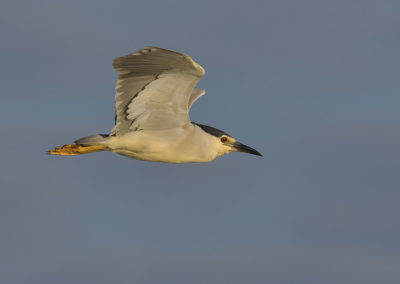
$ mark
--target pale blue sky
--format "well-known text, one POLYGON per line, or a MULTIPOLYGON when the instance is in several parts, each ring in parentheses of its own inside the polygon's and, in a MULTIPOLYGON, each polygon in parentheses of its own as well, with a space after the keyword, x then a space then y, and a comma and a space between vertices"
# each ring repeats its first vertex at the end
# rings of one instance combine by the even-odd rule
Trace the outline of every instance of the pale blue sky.
POLYGON ((398 1, 319 1, 315 0, 241 1, 4 1, 0 2, 0 90, 2 101, 0 108, 1 153, 0 168, 0 282, 9 284, 80 283, 172 283, 208 283, 399 283, 400 279, 400 111, 400 22, 398 1), (208 93, 194 104, 191 115, 193 121, 220 128, 264 154, 264 158, 237 153, 222 157, 211 163, 175 165, 143 162, 109 153, 100 153, 76 157, 54 157, 43 154, 50 147, 69 143, 82 136, 110 131, 114 120, 114 87, 117 74, 111 67, 112 59, 149 45, 155 45, 188 53, 207 70, 199 85, 208 93))

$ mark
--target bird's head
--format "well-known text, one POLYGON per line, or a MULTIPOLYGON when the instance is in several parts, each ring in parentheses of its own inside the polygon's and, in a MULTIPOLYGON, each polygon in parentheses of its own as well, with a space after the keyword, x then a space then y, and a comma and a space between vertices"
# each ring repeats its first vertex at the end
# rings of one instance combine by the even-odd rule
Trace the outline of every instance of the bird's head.
POLYGON ((233 152, 242 152, 255 155, 262 156, 258 151, 248 146, 241 143, 227 133, 212 127, 205 125, 194 123, 198 126, 204 131, 212 137, 212 143, 216 150, 217 156, 219 156, 233 152))

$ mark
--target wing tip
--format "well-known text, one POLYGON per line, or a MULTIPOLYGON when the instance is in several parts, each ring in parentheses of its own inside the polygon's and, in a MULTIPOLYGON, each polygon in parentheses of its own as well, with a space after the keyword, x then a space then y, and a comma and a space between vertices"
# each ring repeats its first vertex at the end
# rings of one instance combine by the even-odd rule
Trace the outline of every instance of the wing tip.
MULTIPOLYGON (((114 59, 112 65, 115 70, 121 73, 130 73, 126 65, 130 58, 133 59, 132 57, 138 57, 150 54, 151 53, 156 53, 158 52, 163 53, 166 55, 178 56, 183 59, 186 63, 193 67, 193 72, 189 72, 196 76, 201 77, 205 76, 205 71, 203 67, 194 61, 191 57, 186 54, 172 50, 159 47, 155 46, 148 46, 143 48, 124 56, 118 57, 114 59)), ((129 62, 132 63, 134 62, 129 62)))

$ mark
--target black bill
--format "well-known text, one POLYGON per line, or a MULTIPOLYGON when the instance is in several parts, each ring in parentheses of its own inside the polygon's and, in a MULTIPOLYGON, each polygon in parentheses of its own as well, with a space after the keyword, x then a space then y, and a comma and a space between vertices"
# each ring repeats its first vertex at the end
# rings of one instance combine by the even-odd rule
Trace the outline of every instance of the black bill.
POLYGON ((235 142, 233 146, 237 151, 251 154, 261 156, 263 155, 256 150, 250 147, 239 142, 235 142))

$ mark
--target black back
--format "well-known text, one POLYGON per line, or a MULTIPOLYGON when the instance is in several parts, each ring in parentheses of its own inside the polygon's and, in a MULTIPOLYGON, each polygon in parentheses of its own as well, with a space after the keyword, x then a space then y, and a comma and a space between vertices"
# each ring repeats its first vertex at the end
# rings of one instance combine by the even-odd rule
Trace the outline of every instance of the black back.
POLYGON ((220 137, 224 135, 227 136, 231 137, 230 135, 225 132, 210 126, 205 125, 192 122, 194 124, 200 127, 204 131, 216 137, 220 137))

